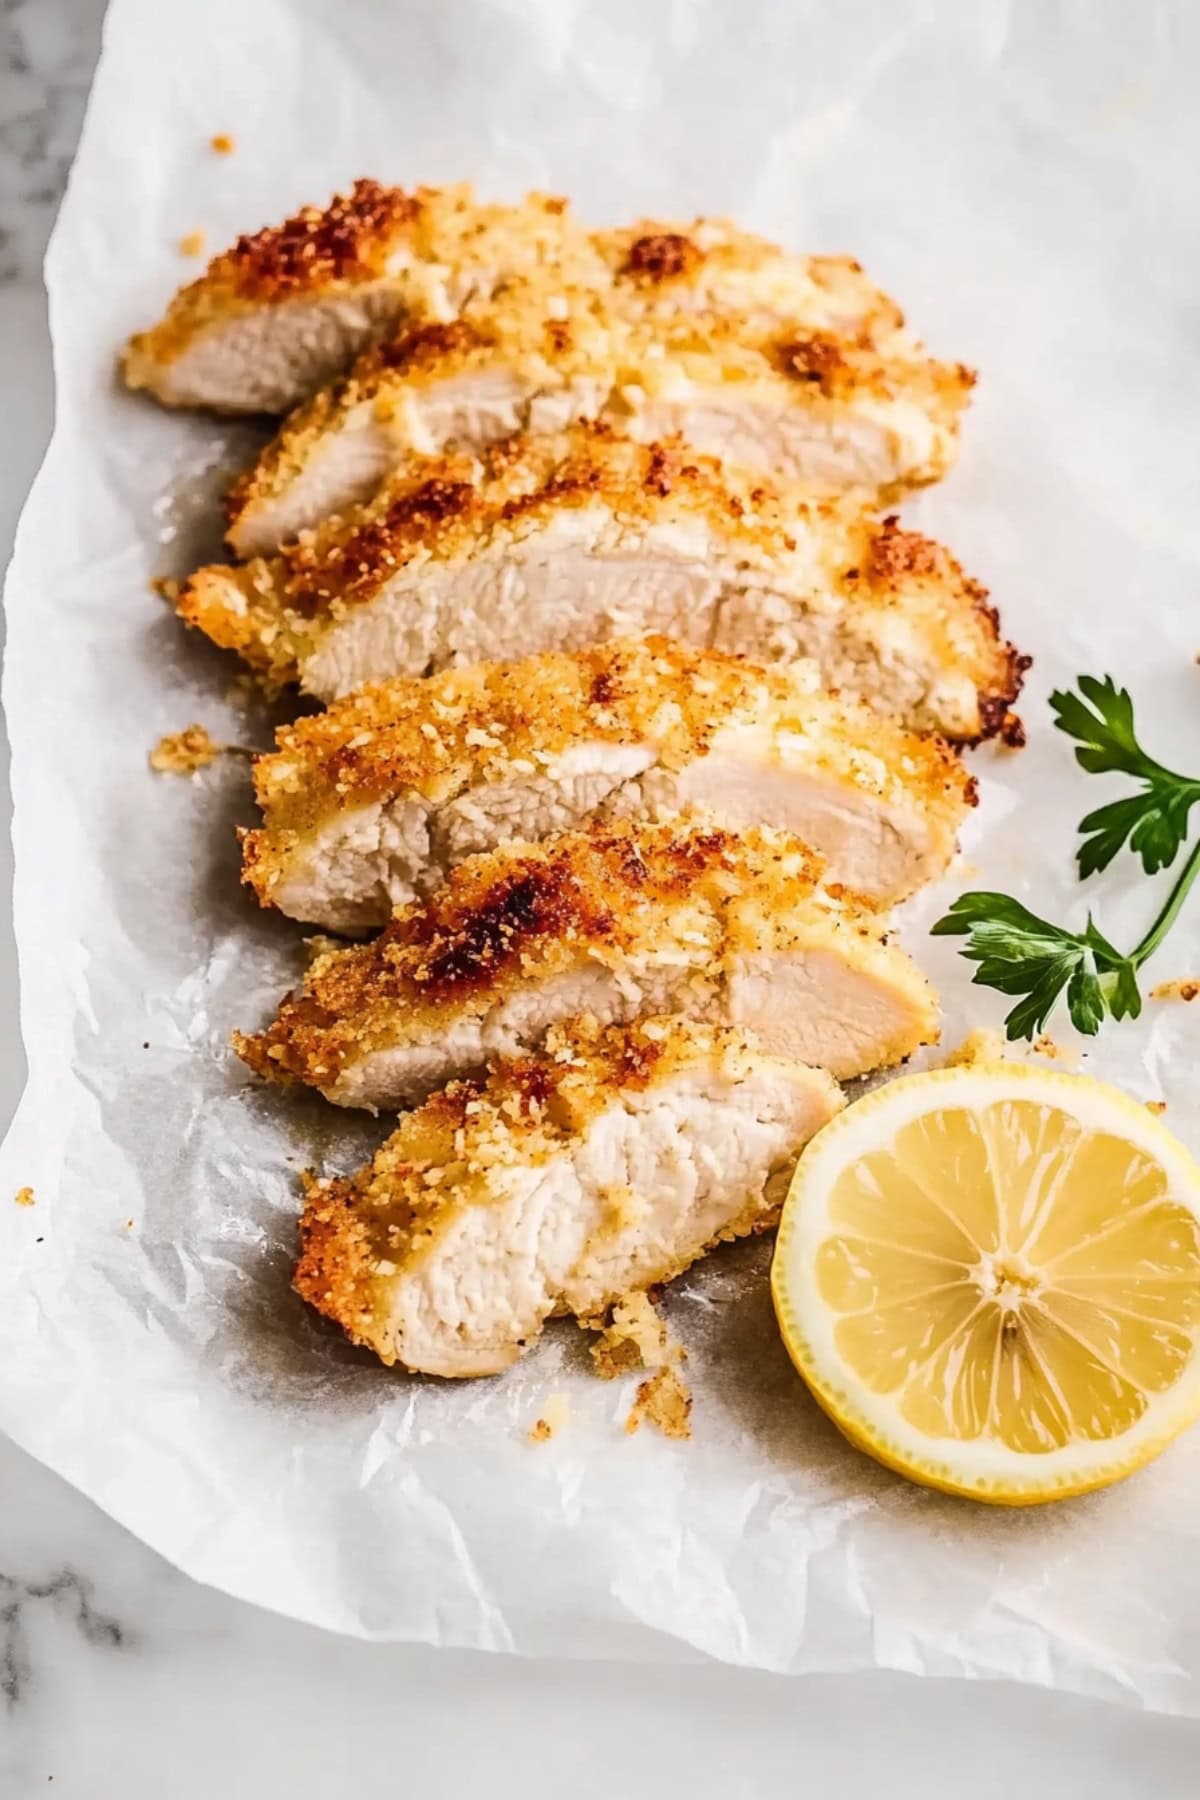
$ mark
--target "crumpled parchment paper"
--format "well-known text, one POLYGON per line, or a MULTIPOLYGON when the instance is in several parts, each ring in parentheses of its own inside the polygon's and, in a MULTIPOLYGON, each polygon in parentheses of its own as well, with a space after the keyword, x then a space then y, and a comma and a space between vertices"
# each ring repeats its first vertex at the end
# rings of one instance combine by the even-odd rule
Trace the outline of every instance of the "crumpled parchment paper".
MULTIPOLYGON (((1112 935, 1133 939, 1155 900, 1133 868, 1080 889, 1070 865, 1075 821, 1110 790, 1079 773, 1047 718, 1046 692, 1081 671, 1112 671, 1131 685, 1153 749, 1200 768, 1197 242, 1189 197, 1200 156, 1197 13, 1188 7, 892 0, 834 6, 790 0, 417 0, 392 8, 361 0, 172 0, 114 0, 86 131, 47 265, 59 395, 55 438, 24 516, 9 584, 6 689, 16 806, 16 911, 29 1082, 0 1170, 0 1425, 190 1574, 275 1609, 355 1634, 518 1651, 642 1657, 701 1653, 776 1670, 893 1669, 1013 1678, 1179 1711, 1200 1711, 1200 1432, 1123 1488, 1044 1512, 990 1512, 910 1488, 849 1450, 806 1398, 772 1330, 763 1245, 733 1247, 677 1285, 668 1313, 691 1352, 695 1438, 685 1445, 622 1430, 630 1390, 591 1378, 579 1333, 564 1324, 511 1376, 457 1386, 390 1375, 311 1320, 288 1288, 300 1166, 351 1167, 385 1129, 250 1086, 226 1047, 231 1027, 256 1023, 301 966, 297 929, 261 916, 238 888, 234 823, 251 819, 246 762, 229 758, 188 783, 147 772, 150 745, 196 718, 223 740, 265 742, 266 721, 229 704, 230 665, 184 633, 147 583, 216 548, 214 494, 251 447, 250 430, 160 412, 114 385, 113 354, 189 273, 177 240, 203 229, 211 248, 365 172, 407 182, 469 178, 499 197, 535 184, 566 192, 596 221, 723 210, 800 248, 853 251, 905 305, 933 348, 983 370, 957 473, 908 510, 991 586, 1011 633, 1038 658, 1024 702, 1031 747, 977 758, 985 796, 956 879, 909 911, 904 934, 945 992, 947 1043, 1001 1013, 948 944, 923 935, 957 885, 1002 885, 1057 918, 1081 919, 1090 899, 1112 935), (568 1395, 569 1421, 548 1444, 525 1438, 550 1392, 568 1395), (215 132, 236 137, 232 157, 208 149, 215 132), (28 1183, 35 1208, 7 1201, 28 1183)), ((1156 1100, 1195 1147, 1200 1008, 1160 1002, 1090 1045, 1084 1065, 1156 1100)), ((1155 977, 1200 975, 1200 902, 1159 954, 1155 977)))

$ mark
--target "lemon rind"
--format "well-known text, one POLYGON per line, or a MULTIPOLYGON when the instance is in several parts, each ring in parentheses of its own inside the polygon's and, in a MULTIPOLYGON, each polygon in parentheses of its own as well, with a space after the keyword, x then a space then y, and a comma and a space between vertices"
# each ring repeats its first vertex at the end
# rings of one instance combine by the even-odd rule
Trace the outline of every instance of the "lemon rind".
MULTIPOLYGON (((771 1271, 772 1298, 786 1349, 818 1403, 850 1443, 893 1471, 941 1492, 999 1505, 1037 1505, 1075 1497, 1118 1482, 1150 1463, 1200 1416, 1200 1349, 1172 1388, 1151 1397, 1142 1419, 1116 1439, 1074 1441, 1053 1452, 1014 1452, 987 1440, 984 1460, 976 1455, 980 1440, 953 1440, 953 1455, 940 1456, 900 1440, 890 1426, 896 1410, 864 1387, 853 1395, 833 1371, 841 1366, 831 1340, 823 1349, 801 1323, 789 1290, 805 1285, 821 1221, 814 1216, 832 1181, 821 1179, 827 1166, 831 1177, 847 1165, 837 1149, 848 1134, 861 1131, 864 1118, 890 1109, 893 1129, 941 1104, 985 1105, 1007 1097, 1056 1099, 1086 1127, 1113 1132, 1116 1115, 1130 1140, 1158 1159, 1167 1174, 1170 1196, 1200 1219, 1200 1167, 1183 1145, 1136 1100, 1096 1078, 1016 1063, 975 1064, 902 1077, 872 1092, 829 1123, 814 1137, 799 1165, 782 1216, 771 1271), (948 1091, 939 1102, 929 1092, 938 1086, 948 1091)), ((814 1294, 814 1317, 827 1313, 814 1294)))

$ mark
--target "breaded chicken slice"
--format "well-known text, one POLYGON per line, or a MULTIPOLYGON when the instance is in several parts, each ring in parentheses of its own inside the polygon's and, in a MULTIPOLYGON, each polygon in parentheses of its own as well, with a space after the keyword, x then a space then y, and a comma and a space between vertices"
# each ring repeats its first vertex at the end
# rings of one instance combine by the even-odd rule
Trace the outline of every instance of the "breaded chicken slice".
POLYGON ((868 709, 811 690, 809 665, 763 671, 736 659, 656 638, 621 642, 569 655, 547 654, 373 686, 279 730, 276 753, 257 758, 254 783, 265 826, 244 836, 244 876, 264 905, 335 930, 381 925, 396 907, 433 891, 458 862, 516 839, 534 841, 602 818, 701 812, 727 830, 762 824, 790 830, 823 856, 828 878, 881 903, 899 899, 943 871, 954 852, 957 828, 974 798, 974 782, 942 739, 911 733, 868 709))
POLYGON ((442 1376, 477 1376, 501 1372, 535 1342, 548 1318, 562 1312, 593 1319, 626 1294, 674 1278, 712 1246, 774 1225, 798 1152, 844 1103, 837 1085, 824 1072, 768 1054, 739 1030, 663 1017, 597 1032, 578 1025, 554 1031, 542 1056, 499 1065, 485 1082, 454 1083, 407 1116, 365 1169, 349 1179, 308 1182, 294 1286, 303 1298, 387 1363, 442 1376))
POLYGON ((614 289, 624 305, 649 311, 727 306, 877 341, 897 334, 904 324, 900 312, 851 258, 795 256, 722 220, 699 219, 684 227, 645 220, 628 229, 587 234, 572 220, 566 201, 537 193, 512 206, 479 202, 468 185, 408 191, 362 179, 323 209, 308 206, 282 224, 242 237, 175 297, 158 326, 131 339, 123 360, 126 382, 174 406, 200 406, 227 413, 286 412, 345 370, 358 352, 406 322, 445 322, 513 276, 537 278, 552 296, 565 280, 614 289))
POLYGON ((122 369, 128 387, 147 390, 168 406, 202 407, 226 414, 283 413, 343 372, 364 347, 413 319, 450 321, 473 296, 488 297, 502 280, 546 266, 585 281, 604 275, 605 265, 572 219, 565 200, 535 192, 513 206, 477 202, 469 185, 410 190, 361 179, 323 209, 307 205, 281 225, 243 236, 211 262, 204 274, 178 292, 158 325, 130 339, 122 369))
POLYGON ((544 436, 581 419, 600 419, 641 443, 679 434, 698 452, 721 456, 735 465, 805 483, 812 492, 896 493, 941 477, 955 456, 959 418, 974 378, 962 366, 937 363, 900 340, 878 347, 855 336, 779 322, 754 322, 738 311, 674 312, 660 318, 628 312, 607 292, 573 288, 549 301, 535 283, 512 282, 490 302, 473 304, 456 322, 415 327, 363 354, 349 375, 296 410, 227 497, 228 541, 241 558, 270 553, 303 529, 374 495, 389 475, 450 445, 472 452, 521 430, 544 436))
POLYGON ((377 1109, 402 1108, 448 1080, 537 1047, 552 1024, 585 1013, 606 1024, 662 1012, 754 1028, 768 1048, 849 1078, 902 1060, 936 1033, 936 1003, 929 984, 886 932, 885 922, 854 896, 821 888, 819 861, 792 837, 761 828, 740 836, 698 824, 618 822, 531 845, 517 844, 465 860, 429 900, 400 911, 379 936, 368 944, 324 949, 310 965, 302 990, 287 997, 267 1030, 234 1040, 245 1062, 261 1076, 306 1083, 339 1105, 377 1109))
POLYGON ((419 675, 524 651, 573 650, 621 636, 656 632, 771 663, 812 657, 824 685, 874 705, 914 726, 968 742, 1002 728, 1026 663, 1004 639, 986 594, 942 547, 850 502, 815 499, 798 485, 745 473, 678 443, 639 445, 598 426, 581 425, 543 439, 517 436, 470 458, 419 459, 410 475, 393 477, 373 502, 301 535, 277 556, 198 570, 175 600, 182 617, 278 684, 296 683, 325 701, 394 675, 419 675))

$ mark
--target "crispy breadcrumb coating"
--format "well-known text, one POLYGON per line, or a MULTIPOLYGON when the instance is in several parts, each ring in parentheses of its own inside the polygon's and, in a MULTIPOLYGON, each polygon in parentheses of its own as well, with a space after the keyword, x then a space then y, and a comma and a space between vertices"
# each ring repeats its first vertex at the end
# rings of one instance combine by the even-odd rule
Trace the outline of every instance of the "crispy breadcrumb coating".
MULTIPOLYGON (((826 657, 831 673, 847 644, 843 684, 853 696, 875 699, 871 685, 898 686, 910 669, 896 631, 916 634, 933 679, 944 673, 965 696, 909 703, 913 724, 970 740, 1003 731, 1028 661, 1004 640, 986 594, 941 546, 846 502, 815 500, 796 484, 747 476, 714 458, 697 455, 679 442, 635 444, 597 426, 580 425, 558 435, 506 439, 480 455, 417 459, 410 472, 387 482, 374 501, 302 534, 277 557, 255 559, 244 566, 213 565, 197 571, 174 601, 184 620, 239 656, 278 686, 306 682, 336 636, 363 610, 413 588, 412 612, 421 610, 416 585, 424 574, 505 563, 571 523, 597 554, 640 555, 654 567, 656 534, 700 534, 710 560, 749 594, 755 583, 787 597, 801 623, 811 613, 813 634, 834 635, 826 657), (874 645, 878 677, 863 659, 874 645)), ((693 628, 702 644, 721 631, 727 603, 711 618, 698 618, 693 628)), ((770 660, 771 631, 763 625, 759 660, 770 660)), ((380 669, 377 674, 426 674, 424 667, 380 669)))
POLYGON ((766 780, 791 770, 805 793, 845 793, 831 829, 842 833, 851 808, 862 808, 864 832, 882 815, 890 838, 912 824, 913 842, 899 888, 877 856, 888 899, 940 871, 953 853, 956 829, 975 798, 974 781, 943 740, 906 731, 872 710, 809 691, 808 670, 760 670, 738 659, 653 638, 618 642, 569 655, 550 653, 509 663, 486 663, 371 687, 278 730, 276 751, 255 763, 255 787, 265 826, 243 837, 244 876, 264 905, 271 904, 314 852, 324 828, 373 804, 419 803, 433 833, 451 805, 472 793, 510 792, 575 766, 581 751, 645 750, 660 781, 751 733, 766 780))
MULTIPOLYGON (((464 301, 518 274, 540 278, 551 297, 565 277, 611 288, 629 310, 735 306, 754 316, 786 317, 820 330, 832 327, 876 344, 899 338, 903 328, 902 313, 850 257, 794 255, 723 220, 699 218, 684 224, 643 220, 627 228, 587 233, 573 221, 565 200, 536 193, 511 206, 477 202, 469 185, 407 190, 363 178, 324 207, 306 206, 281 224, 247 235, 213 260, 203 276, 176 295, 161 323, 131 340, 124 367, 129 385, 149 388, 171 404, 193 402, 170 383, 171 366, 250 308, 284 309, 296 301, 310 307, 379 288, 395 290, 363 321, 363 333, 380 332, 401 317, 445 322, 464 301)), ((304 397, 304 376, 298 369, 294 391, 280 397, 284 407, 304 397)), ((230 411, 239 409, 236 367, 223 403, 230 411)), ((231 138, 213 138, 213 148, 233 149, 231 138)), ((321 380, 340 371, 317 365, 321 380)))
MULTIPOLYGON (((242 1059, 261 1077, 303 1082, 346 1104, 362 1104, 353 1086, 356 1065, 395 1048, 453 1039, 458 1026, 491 1018, 506 1000, 535 982, 552 985, 583 966, 622 972, 647 957, 682 974, 694 967, 695 1008, 704 1017, 723 1005, 726 976, 740 958, 795 955, 829 968, 853 967, 904 999, 901 1014, 868 1029, 875 1067, 903 1059, 936 1030, 936 1005, 926 983, 888 935, 873 906, 845 890, 821 887, 821 863, 792 837, 763 829, 738 834, 685 823, 616 823, 472 857, 458 866, 431 900, 402 909, 372 942, 322 952, 309 965, 301 991, 287 996, 267 1030, 233 1039, 242 1059)), ((841 1077, 864 1072, 856 1039, 817 1058, 841 1077)))
POLYGON ((508 1365, 532 1341, 552 1312, 578 1309, 585 1295, 593 1313, 627 1297, 631 1286, 610 1283, 635 1270, 638 1288, 670 1280, 712 1244, 773 1225, 797 1149, 843 1103, 835 1085, 816 1071, 770 1059, 742 1032, 669 1018, 600 1031, 583 1020, 553 1031, 542 1055, 504 1063, 476 1082, 455 1082, 406 1115, 367 1168, 346 1179, 307 1180, 294 1285, 303 1298, 386 1361, 468 1376, 508 1365), (646 1181, 670 1182, 663 1216, 603 1221, 603 1193, 594 1187, 606 1119, 644 1136, 646 1181), (689 1182, 680 1159, 706 1156, 700 1133, 774 1114, 770 1143, 731 1159, 744 1170, 720 1191, 715 1212, 689 1182), (472 1227, 488 1233, 507 1225, 506 1208, 517 1204, 526 1226, 510 1243, 511 1266, 498 1268, 472 1227), (680 1097, 679 1128, 696 1136, 678 1144, 678 1160, 655 1135, 654 1112, 674 1091, 680 1097), (564 1164, 569 1182, 548 1212, 544 1196, 564 1164), (696 1235, 696 1205, 706 1206, 713 1236, 696 1235), (563 1262, 561 1230, 582 1234, 563 1262), (589 1228, 585 1214, 600 1201, 600 1229, 589 1228), (503 1321, 493 1322, 496 1303, 504 1307, 503 1321))
POLYGON ((502 376, 528 398, 581 395, 574 416, 597 417, 635 438, 653 438, 643 423, 662 405, 696 399, 708 407, 719 390, 729 405, 762 407, 774 417, 802 411, 814 430, 837 432, 851 414, 873 422, 895 439, 900 463, 881 489, 892 494, 941 478, 954 458, 959 420, 975 378, 963 365, 937 362, 904 341, 887 340, 883 346, 831 328, 798 330, 794 321, 748 319, 741 310, 681 311, 655 316, 623 307, 610 293, 563 284, 550 309, 540 283, 515 281, 451 322, 416 325, 364 352, 344 379, 321 391, 290 415, 277 436, 231 490, 226 504, 231 543, 238 545, 260 530, 259 520, 287 500, 328 437, 364 430, 367 419, 386 433, 391 468, 429 447, 421 400, 438 389, 502 376), (920 448, 904 448, 909 434, 920 448))

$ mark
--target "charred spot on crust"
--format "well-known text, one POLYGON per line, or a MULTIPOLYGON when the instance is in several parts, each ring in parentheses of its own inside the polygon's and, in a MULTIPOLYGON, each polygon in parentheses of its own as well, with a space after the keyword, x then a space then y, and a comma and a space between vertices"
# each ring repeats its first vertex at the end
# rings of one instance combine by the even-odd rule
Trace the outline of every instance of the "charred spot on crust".
POLYGON ((1016 749, 1023 747, 1026 742, 1026 732, 1023 722, 1011 709, 1011 704, 1019 695, 1025 673, 1032 664, 1032 658, 1008 646, 1005 678, 997 690, 987 695, 981 695, 979 703, 980 730, 976 738, 970 741, 977 743, 996 736, 1009 748, 1016 749))
POLYGON ((882 520, 877 534, 872 541, 866 564, 866 575, 869 582, 883 586, 890 586, 907 577, 936 576, 944 566, 944 553, 936 542, 921 535, 903 530, 896 514, 889 514, 882 520))
POLYGON ((503 1072, 504 1086, 516 1099, 521 1113, 528 1115, 539 1115, 548 1111, 557 1097, 559 1089, 559 1072, 543 1058, 531 1057, 508 1065, 503 1072))
POLYGON ((313 286, 326 281, 366 279, 377 272, 368 253, 396 230, 412 223, 421 213, 419 197, 368 179, 356 180, 349 194, 338 194, 325 209, 307 206, 280 225, 239 237, 227 255, 236 290, 245 297, 260 297, 313 286))
POLYGON ((661 497, 669 495, 681 472, 678 457, 673 455, 662 445, 656 444, 650 447, 643 483, 646 490, 661 497))
POLYGON ((374 355, 380 368, 397 373, 409 372, 475 348, 484 340, 478 330, 467 320, 458 319, 447 322, 432 322, 417 326, 378 346, 374 355))
POLYGON ((593 673, 588 693, 588 704, 597 707, 606 707, 612 705, 617 698, 619 690, 613 678, 612 670, 601 668, 593 673))
POLYGON ((583 893, 564 868, 551 862, 518 871, 495 885, 473 905, 465 917, 447 930, 423 914, 411 920, 417 930, 407 943, 423 947, 428 954, 413 972, 428 997, 491 984, 501 969, 515 962, 529 942, 544 934, 564 935, 573 930, 595 935, 612 929, 612 920, 602 911, 589 906, 583 893))
POLYGON ((680 233, 660 233, 641 236, 631 245, 621 274, 634 280, 655 283, 681 278, 691 274, 703 261, 703 253, 693 240, 680 233))
POLYGON ((384 529, 394 532, 423 532, 429 527, 460 516, 469 511, 476 497, 473 485, 467 481, 433 477, 398 498, 389 506, 383 522, 384 529))
POLYGON ((379 583, 405 563, 411 547, 428 542, 441 526, 466 517, 478 501, 473 483, 436 475, 394 499, 381 517, 364 521, 343 540, 326 548, 306 537, 294 541, 281 552, 288 572, 285 587, 288 606, 306 618, 327 610, 334 599, 350 603, 373 594, 379 583))
POLYGON ((776 363, 783 373, 793 379, 816 386, 824 396, 831 396, 847 366, 843 350, 836 338, 819 331, 804 337, 782 341, 776 348, 776 363))
POLYGON ((617 1080, 622 1087, 648 1086, 656 1066, 662 1058, 663 1049, 661 1044, 639 1032, 633 1031, 622 1037, 619 1062, 617 1070, 617 1080))

